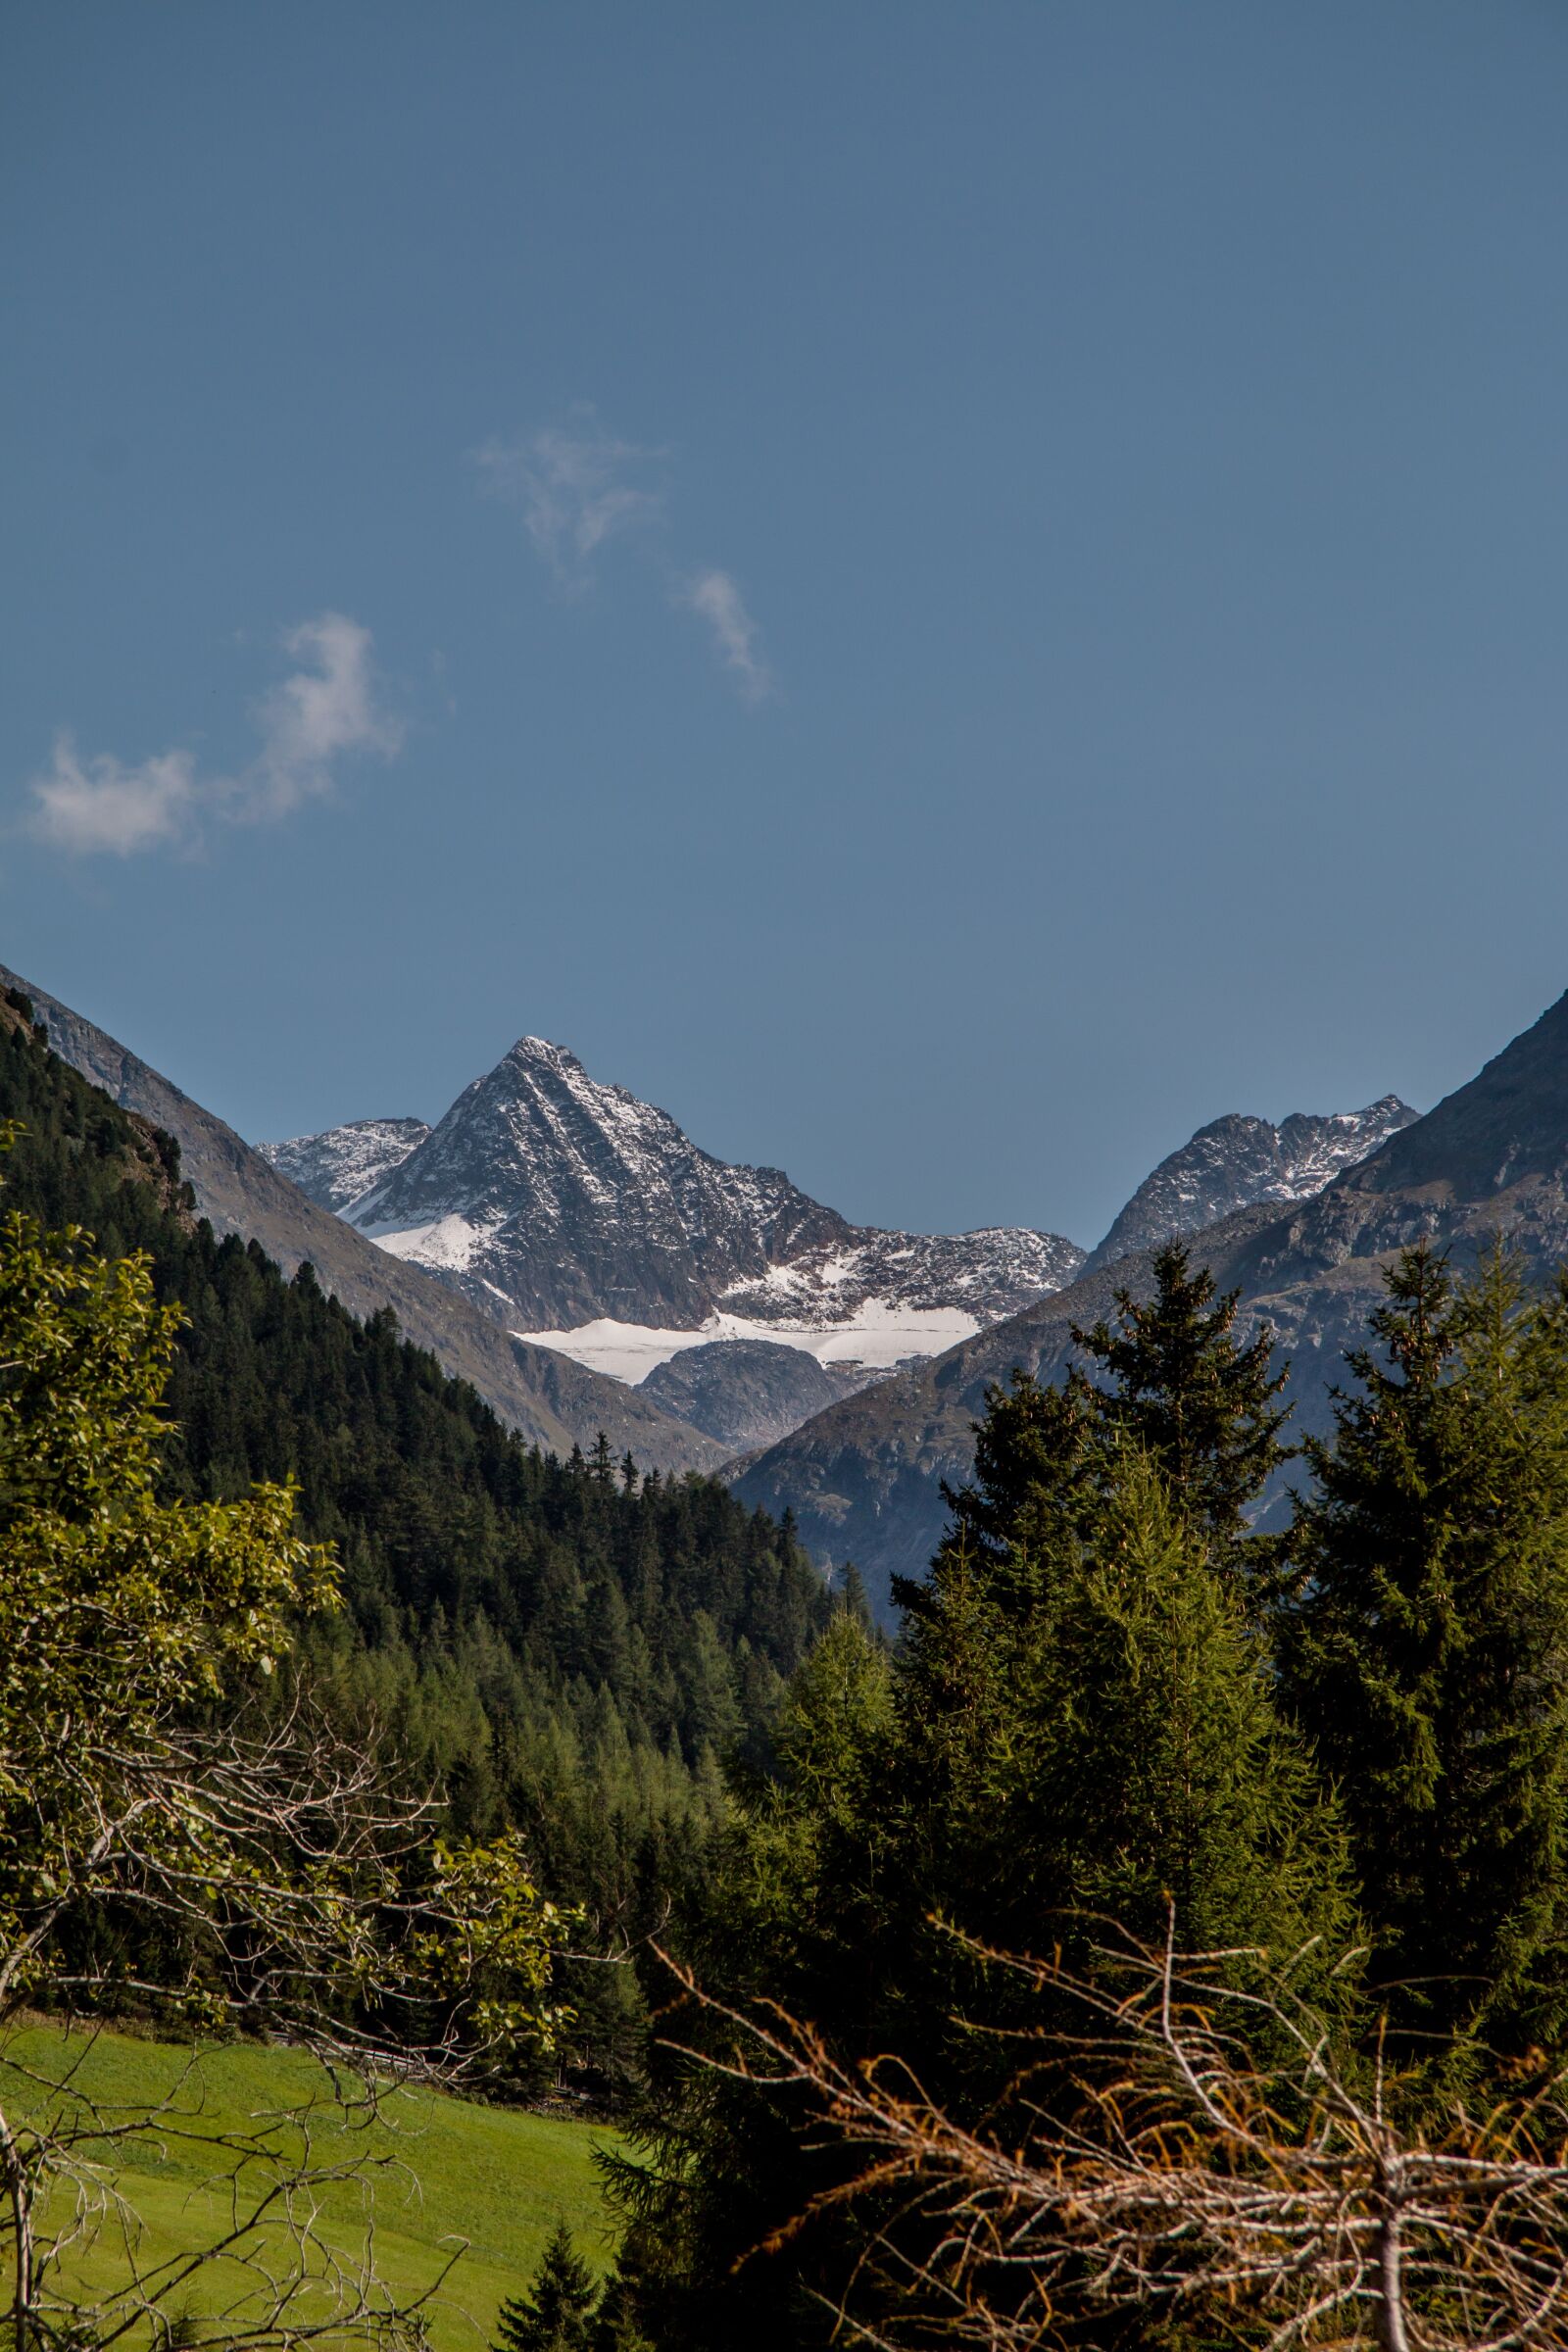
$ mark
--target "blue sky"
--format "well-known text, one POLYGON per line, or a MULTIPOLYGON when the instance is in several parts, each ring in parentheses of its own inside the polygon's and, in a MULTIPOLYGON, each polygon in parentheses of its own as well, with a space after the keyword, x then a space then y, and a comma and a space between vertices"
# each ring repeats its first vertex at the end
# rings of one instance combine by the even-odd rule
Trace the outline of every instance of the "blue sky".
POLYGON ((12 3, 0 99, 3 498, 0 955, 106 1025, 254 1138, 382 1112, 436 1112, 521 1031, 545 1033, 673 1112, 710 1151, 775 1163, 857 1219, 927 1228, 1029 1221, 1092 1242, 1152 1160, 1223 1110, 1354 1107, 1392 1087, 1427 1105, 1567 986, 1568 498, 1568 12, 1550 0, 807 5, 243 5, 12 3))

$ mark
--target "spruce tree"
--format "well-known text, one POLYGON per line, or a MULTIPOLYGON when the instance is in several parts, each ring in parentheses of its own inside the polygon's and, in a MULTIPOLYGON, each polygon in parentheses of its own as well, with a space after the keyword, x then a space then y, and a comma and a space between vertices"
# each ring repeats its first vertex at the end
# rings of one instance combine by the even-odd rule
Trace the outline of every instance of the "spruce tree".
POLYGON ((1218 1296, 1213 1278, 1204 1268, 1193 1269, 1187 1247, 1172 1241, 1154 1256, 1154 1298, 1141 1304, 1126 1288, 1116 1292, 1117 1323, 1073 1328, 1073 1341, 1103 1377, 1103 1385, 1084 1386, 1085 1399, 1105 1425, 1138 1443, 1159 1466, 1177 1505, 1210 1541, 1216 1565, 1260 1567, 1275 1549, 1268 1540, 1248 1536, 1248 1513, 1290 1451, 1279 1436, 1290 1409, 1277 1403, 1289 1371, 1272 1372, 1273 1334, 1265 1327, 1244 1348, 1234 1336, 1239 1292, 1218 1296))
MULTIPOLYGON (((1087 1960, 1109 1921, 1148 1940, 1163 1936, 1171 1899, 1184 1944, 1268 1946, 1281 1958, 1315 1936, 1334 1954, 1352 1935, 1343 1836, 1297 1737, 1275 1713, 1271 1662, 1237 1591, 1145 1451, 1087 1416, 1094 1477, 1054 1489, 1049 1470, 1017 1491, 1037 1548, 1004 1541, 1007 1456, 1042 1462, 1034 1440, 1080 1408, 1015 1389, 981 1437, 978 1473, 1000 1508, 989 1547, 957 1530, 935 1564, 923 1606, 891 1663, 847 1615, 838 1616, 793 1683, 774 1740, 776 1777, 739 1808, 726 1862, 681 1943, 699 1984, 734 2010, 780 2003, 848 2059, 894 2052, 958 2116, 992 2115, 1019 2062, 1018 2034, 1054 2018, 1027 1973, 986 1966, 953 1927, 988 1947, 1087 1960)), ((833 2184, 835 2160, 789 2096, 661 2056, 638 2124, 644 2163, 616 2167, 616 2184, 634 2225, 623 2263, 627 2287, 655 2342, 706 2352, 805 2352, 829 2340, 832 2301, 856 2268, 868 2219, 826 2206, 805 2233, 791 2227, 833 2184), (786 2233, 781 2257, 758 2252, 786 2233)), ((719 2010, 684 2009, 677 2029, 725 2065, 737 2054, 736 2031, 719 2010)))
POLYGON ((599 2295, 592 2275, 575 2250, 569 2227, 563 2218, 550 2238, 528 2295, 502 2304, 493 2352, 589 2352, 591 2318, 599 2295))
POLYGON ((1290 1409, 1277 1403, 1289 1371, 1271 1369, 1273 1337, 1266 1328, 1242 1347, 1234 1334, 1239 1293, 1219 1297, 1207 1270, 1193 1271, 1186 1248, 1173 1242, 1154 1259, 1155 1296, 1145 1305, 1124 1289, 1116 1292, 1117 1322, 1071 1329, 1074 1343, 1101 1376, 1093 1382, 1075 1367, 1060 1386, 1044 1386, 1021 1368, 986 1392, 986 1415, 974 1425, 975 1464, 969 1483, 942 1490, 952 1515, 928 1587, 895 1578, 894 1597, 913 1621, 928 1613, 948 1566, 961 1559, 966 1579, 980 1577, 996 1605, 1017 1612, 1037 1606, 1043 1565, 1073 1528, 1082 1526, 1119 1474, 1114 1467, 1124 1441, 1143 1450, 1158 1468, 1174 1501, 1206 1542, 1215 1566, 1262 1571, 1278 1555, 1278 1539, 1250 1535, 1247 1515, 1291 1451, 1280 1437, 1290 1409))
POLYGON ((1015 1367, 1005 1388, 994 1383, 985 1390, 985 1416, 973 1425, 975 1451, 972 1479, 956 1489, 944 1482, 942 1494, 952 1515, 926 1586, 896 1576, 893 1596, 910 1620, 919 1621, 951 1569, 961 1563, 964 1576, 981 1575, 999 1604, 1017 1611, 1031 1607, 1036 1577, 1031 1573, 1082 1512, 1095 1490, 1098 1472, 1094 1420, 1085 1403, 1085 1383, 1043 1387, 1033 1375, 1015 1367))
POLYGON ((1347 1357, 1360 1391, 1336 1396, 1334 1440, 1306 1446, 1316 1492, 1299 1506, 1294 1542, 1298 1591, 1282 1631, 1282 1665, 1291 1703, 1344 1794, 1373 1943, 1373 1969, 1398 2027, 1439 2038, 1471 2030, 1499 2041, 1563 2043, 1568 2027, 1568 1287, 1526 1303, 1517 1268, 1498 1252, 1471 1285, 1457 1288, 1443 1257, 1425 1246, 1406 1251, 1386 1276, 1388 1298, 1370 1320, 1377 1347, 1347 1357))

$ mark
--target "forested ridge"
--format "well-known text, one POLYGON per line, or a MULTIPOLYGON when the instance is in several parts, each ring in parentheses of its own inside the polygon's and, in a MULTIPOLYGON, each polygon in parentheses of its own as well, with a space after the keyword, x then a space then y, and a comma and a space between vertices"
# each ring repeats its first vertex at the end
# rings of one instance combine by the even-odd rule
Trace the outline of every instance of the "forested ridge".
MULTIPOLYGON (((626 1934, 660 1917, 671 1890, 702 1870, 721 1807, 722 1760, 760 1746, 784 1686, 830 1613, 821 1578, 788 1533, 707 1478, 643 1476, 605 1448, 562 1462, 520 1443, 471 1390, 400 1337, 390 1312, 360 1323, 325 1295, 308 1267, 287 1281, 256 1246, 215 1236, 192 1212, 172 1146, 55 1057, 17 997, 0 1006, 0 1116, 20 1125, 4 1166, 4 1203, 51 1227, 83 1226, 108 1258, 146 1251, 159 1301, 178 1303, 183 1319, 168 1392, 163 1491, 191 1499, 238 1499, 258 1481, 297 1481, 299 1532, 337 1552, 347 1609, 301 1636, 314 1679, 339 1708, 384 1725, 414 1764, 439 1775, 456 1827, 484 1836, 507 1824, 524 1830, 542 1879, 560 1899, 583 1902, 601 1937, 626 1934)), ((573 1990, 583 2014, 579 2055, 613 2071, 633 2047, 637 1997, 629 1971, 594 1968, 573 1990)))

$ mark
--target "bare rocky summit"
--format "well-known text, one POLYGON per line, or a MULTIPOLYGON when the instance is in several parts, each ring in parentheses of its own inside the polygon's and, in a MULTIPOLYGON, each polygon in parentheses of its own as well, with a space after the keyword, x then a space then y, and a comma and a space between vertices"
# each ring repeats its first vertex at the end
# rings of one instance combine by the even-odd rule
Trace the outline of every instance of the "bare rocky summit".
POLYGON ((735 1454, 769 1446, 837 1399, 867 1386, 872 1377, 859 1365, 823 1364, 800 1348, 766 1340, 724 1340, 682 1349, 660 1365, 639 1385, 639 1395, 719 1442, 735 1454))
POLYGON ((1187 1144, 1161 1161, 1138 1189, 1086 1262, 1083 1272, 1092 1273, 1119 1258, 1200 1231, 1238 1210, 1259 1202, 1289 1203, 1313 1198, 1346 1169, 1365 1159, 1420 1115, 1394 1094, 1357 1112, 1322 1115, 1295 1113, 1278 1125, 1253 1115, 1230 1114, 1200 1129, 1187 1144))

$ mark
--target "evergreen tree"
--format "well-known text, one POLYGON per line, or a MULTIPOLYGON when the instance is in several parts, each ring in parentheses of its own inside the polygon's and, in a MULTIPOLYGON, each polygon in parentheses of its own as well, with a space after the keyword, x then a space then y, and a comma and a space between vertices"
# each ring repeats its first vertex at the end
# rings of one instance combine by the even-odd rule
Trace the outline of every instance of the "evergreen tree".
POLYGON ((1472 1285, 1457 1288, 1444 1259, 1425 1246, 1406 1251, 1386 1277, 1388 1298, 1370 1320, 1377 1347, 1348 1356, 1360 1393, 1337 1396, 1334 1441, 1305 1447, 1317 1490, 1299 1508, 1295 1536, 1298 1591, 1282 1635, 1283 1671, 1294 1707, 1343 1792, 1374 1941, 1374 1977, 1386 1983, 1396 2021, 1439 2036, 1472 2027, 1497 2038, 1561 2044, 1568 2021, 1568 1286, 1527 1304, 1517 1270, 1499 1251, 1472 1285))
MULTIPOLYGON (((1350 1929, 1343 1835, 1309 1769, 1303 1745, 1276 1713, 1272 1663, 1232 1578, 1212 1566, 1209 1543, 1179 1505, 1155 1463, 1128 1440, 1102 1441, 1092 1501, 1079 1495, 1036 1552, 1011 1551, 1000 1569, 959 1540, 945 1545, 898 1663, 899 1733, 889 1770, 899 1786, 917 1789, 921 1866, 909 1874, 927 1902, 988 1941, 1016 1949, 1045 1949, 1074 1932, 1066 1915, 1087 1910, 1146 1936, 1162 1934, 1168 1897, 1191 1934, 1210 1942, 1290 1944, 1350 1929)), ((1047 1529, 1040 1497, 1028 1505, 1038 1531, 1047 1529)))
POLYGON ((1054 1552, 1063 1535, 1075 1525, 1094 1494, 1098 1471, 1095 1418, 1086 1406, 1087 1385, 1046 1386, 1016 1367, 1006 1387, 988 1385, 984 1417, 974 1425, 975 1454, 971 1479, 956 1490, 944 1481, 942 1492, 952 1518, 934 1562, 929 1586, 895 1577, 893 1595, 912 1624, 927 1614, 931 1587, 939 1587, 950 1565, 962 1561, 965 1574, 982 1573, 996 1601, 1015 1611, 1033 1606, 1035 1578, 1029 1571, 1054 1552))
POLYGON ((1138 1442, 1158 1465, 1177 1504, 1209 1539, 1217 1565, 1260 1567, 1277 1548, 1267 1539, 1249 1538, 1247 1512, 1289 1453, 1279 1435, 1290 1409, 1276 1404, 1289 1371, 1270 1372, 1274 1336, 1265 1326, 1247 1347, 1238 1347, 1234 1331, 1240 1293, 1219 1296, 1207 1269, 1193 1270, 1187 1246, 1172 1241, 1154 1257, 1155 1296, 1145 1305, 1124 1289, 1116 1293, 1117 1323, 1072 1328, 1075 1345, 1101 1369, 1105 1385, 1084 1388, 1085 1400, 1106 1425, 1138 1442))
MULTIPOLYGON (((1042 2021, 1029 1976, 987 1966, 951 1927, 991 1947, 1087 1956, 1090 1912, 1157 1938, 1174 1898, 1182 1935, 1215 1945, 1342 1945, 1351 1927, 1343 1836, 1296 1736, 1275 1714, 1271 1663, 1232 1578, 1212 1566, 1208 1535, 1173 1497, 1156 1461, 1083 1402, 1015 1384, 978 1434, 976 1542, 960 1521, 944 1546, 890 1672, 851 1619, 838 1618, 796 1679, 775 1735, 776 1779, 746 1805, 727 1847, 727 1866, 681 1940, 698 1981, 733 2010, 771 2000, 811 2024, 846 2060, 883 2051, 902 2057, 953 2114, 990 2115, 1017 2064, 1016 2031, 1042 2021), (1008 1540, 1027 1521, 1035 1548, 1008 1540)), ((836 2152, 804 2139, 789 2098, 660 2055, 638 2126, 647 2164, 616 2175, 632 2227, 622 2278, 649 2335, 671 2352, 803 2352, 827 2341, 832 2301, 854 2271, 865 2228, 921 2226, 824 2206, 805 2232, 789 2227, 834 2184, 836 2152), (786 2232, 783 2261, 758 2253, 786 2232)), ((735 2058, 735 2031, 719 2012, 684 2011, 680 2029, 721 2063, 735 2058)))
POLYGON ((1335 1951, 1352 1929, 1345 1840, 1333 1807, 1324 1802, 1303 1745, 1275 1711, 1272 1663, 1247 1622, 1234 1580, 1214 1573, 1200 1541, 1145 1456, 1129 1454, 1089 1542, 1058 1588, 1049 1641, 1038 1645, 1035 1675, 1024 1679, 1022 1714, 1044 1731, 1010 1762, 1018 1786, 1006 1812, 1016 1821, 1027 1790, 1044 1856, 1057 1850, 1044 1872, 1083 1909, 1149 1941, 1157 1940, 1172 1903, 1180 1936, 1189 1948, 1260 1943, 1288 1954, 1315 1936, 1335 1951))
POLYGON ((508 2300, 502 2305, 493 2352, 589 2352, 590 2321, 599 2295, 591 2272, 576 2252, 569 2228, 563 2218, 551 2236, 527 2296, 508 2300))
POLYGON ((1021 1368, 986 1391, 986 1415, 974 1425, 975 1458, 970 1482, 943 1490, 952 1517, 927 1587, 896 1578, 894 1596, 915 1624, 933 1607, 947 1566, 960 1562, 965 1580, 982 1579, 989 1601, 1014 1614, 1037 1608, 1044 1566, 1096 1513, 1118 1478, 1122 1446, 1129 1441, 1156 1464, 1175 1502, 1206 1541, 1214 1564, 1262 1570, 1278 1554, 1278 1541, 1249 1535, 1248 1516, 1271 1475, 1290 1455, 1279 1435, 1290 1410, 1276 1403, 1289 1371, 1271 1372, 1272 1335, 1264 1330, 1243 1348, 1234 1334, 1239 1294, 1217 1298, 1211 1275, 1192 1269, 1186 1248, 1171 1243, 1154 1258, 1155 1296, 1143 1305, 1125 1289, 1116 1294, 1117 1323, 1073 1328, 1073 1341, 1102 1376, 1098 1385, 1075 1368, 1060 1386, 1044 1386, 1021 1368))

